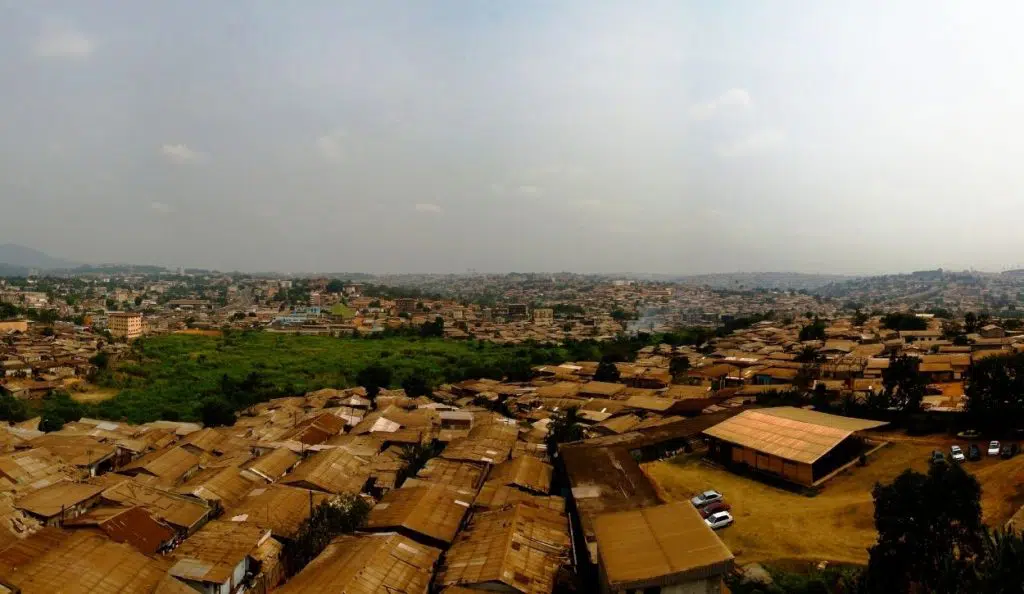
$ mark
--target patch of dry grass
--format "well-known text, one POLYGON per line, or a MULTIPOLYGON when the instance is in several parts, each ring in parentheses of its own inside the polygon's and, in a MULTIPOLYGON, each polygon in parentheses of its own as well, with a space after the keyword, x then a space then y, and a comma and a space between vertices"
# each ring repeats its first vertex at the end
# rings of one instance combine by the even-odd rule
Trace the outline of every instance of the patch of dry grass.
POLYGON ((110 399, 116 396, 120 391, 118 388, 105 388, 94 385, 84 381, 79 381, 69 386, 69 393, 72 399, 80 403, 91 404, 102 402, 110 399))
MULTIPOLYGON (((907 468, 923 472, 927 470, 929 453, 937 446, 924 443, 894 443, 876 452, 865 467, 854 466, 824 485, 823 491, 811 497, 777 488, 721 469, 709 467, 692 457, 647 464, 643 467, 667 499, 684 500, 697 492, 712 488, 721 491, 732 506, 736 524, 719 532, 720 537, 742 563, 787 559, 814 561, 827 560, 846 563, 866 563, 867 548, 874 544, 878 534, 874 531, 872 488, 877 482, 888 483, 907 468)), ((1009 460, 989 459, 966 463, 966 468, 975 474, 981 484, 984 520, 991 525, 1002 525, 1024 501, 1024 455, 1009 460)))

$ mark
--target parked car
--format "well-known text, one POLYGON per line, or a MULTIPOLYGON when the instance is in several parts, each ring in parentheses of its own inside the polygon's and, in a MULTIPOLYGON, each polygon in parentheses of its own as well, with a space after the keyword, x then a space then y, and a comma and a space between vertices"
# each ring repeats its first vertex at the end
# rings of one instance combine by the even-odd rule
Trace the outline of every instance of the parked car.
POLYGON ((705 519, 705 523, 710 527, 715 530, 726 527, 732 524, 734 520, 729 512, 724 511, 713 514, 705 519))
POLYGON ((724 496, 720 493, 714 490, 709 490, 695 496, 691 499, 691 503, 697 508, 699 509, 711 503, 723 500, 724 496))
POLYGON ((976 444, 971 443, 969 447, 967 455, 967 459, 971 461, 977 461, 981 459, 981 451, 980 447, 976 444))
POLYGON ((999 441, 991 441, 988 447, 987 454, 990 456, 994 456, 999 455, 1001 447, 999 441))
POLYGON ((956 462, 961 462, 965 461, 965 457, 963 452, 959 445, 953 445, 950 449, 950 457, 956 462))
POLYGON ((943 463, 946 461, 943 453, 939 450, 935 450, 931 453, 930 462, 934 464, 937 463, 943 463))
POLYGON ((706 506, 699 510, 702 518, 706 519, 712 515, 719 512, 726 512, 731 511, 731 505, 722 500, 721 501, 713 502, 706 505, 706 506))
POLYGON ((1009 459, 1013 457, 1017 453, 1016 448, 1016 444, 1006 444, 1002 446, 1000 453, 1001 458, 1005 459, 1009 459))

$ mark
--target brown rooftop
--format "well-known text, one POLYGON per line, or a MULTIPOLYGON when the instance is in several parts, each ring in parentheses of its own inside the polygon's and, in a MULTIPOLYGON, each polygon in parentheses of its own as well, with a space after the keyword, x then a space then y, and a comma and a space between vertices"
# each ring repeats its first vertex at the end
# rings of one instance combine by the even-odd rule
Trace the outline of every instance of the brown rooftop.
POLYGON ((839 416, 791 407, 776 407, 763 409, 747 410, 703 431, 706 435, 758 451, 796 462, 809 464, 814 462, 855 432, 881 427, 888 423, 839 416))
POLYGON ((732 565, 733 555, 706 523, 689 502, 677 502, 664 505, 603 515, 598 517, 595 524, 599 558, 603 573, 614 590, 640 590, 650 587, 675 585, 688 578, 692 579, 725 574, 732 565))
POLYGON ((440 458, 431 458, 416 475, 419 480, 450 485, 462 488, 478 489, 482 483, 486 473, 485 465, 469 462, 453 461, 440 458))
MULTIPOLYGON (((104 535, 87 531, 75 531, 56 546, 5 576, 5 580, 20 588, 23 593, 46 592, 109 594, 153 592, 166 578, 167 564, 160 560, 154 560, 138 552, 128 545, 113 542, 104 535)), ((166 591, 183 592, 179 589, 166 591)))
POLYGON ((286 448, 278 448, 259 457, 245 464, 244 468, 254 473, 267 482, 272 482, 276 481, 283 476, 298 463, 302 459, 300 455, 286 448))
POLYGON ((229 510, 224 516, 233 521, 252 523, 272 531, 274 537, 293 538, 303 524, 309 517, 311 508, 331 499, 331 496, 323 493, 284 485, 273 484, 253 490, 235 507, 229 510))
POLYGON ((256 487, 263 485, 262 481, 255 482, 258 478, 254 476, 250 480, 243 471, 234 467, 204 469, 187 482, 176 489, 178 493, 190 495, 208 502, 215 502, 224 507, 229 507, 235 504, 256 487))
POLYGON ((561 512, 565 512, 565 501, 562 497, 554 496, 540 496, 512 487, 495 482, 486 482, 474 501, 474 508, 488 510, 503 508, 509 505, 521 502, 527 502, 540 507, 546 507, 561 512))
POLYGON ((472 506, 475 492, 438 484, 424 484, 423 486, 407 487, 391 491, 372 509, 367 520, 366 529, 373 531, 385 530, 400 531, 414 539, 418 536, 425 537, 424 543, 430 545, 439 544, 448 545, 453 540, 466 514, 472 506))
POLYGON ((279 482, 283 484, 299 486, 335 494, 361 492, 368 480, 370 472, 369 459, 355 455, 343 448, 336 448, 314 454, 302 462, 279 482))
POLYGON ((503 463, 493 468, 488 477, 488 483, 494 482, 502 485, 513 486, 542 495, 549 494, 553 471, 553 467, 534 457, 522 456, 503 463))
POLYGON ((408 594, 427 594, 434 565, 441 554, 440 550, 425 546, 399 534, 342 536, 333 540, 322 553, 279 590, 282 594, 318 593, 331 591, 352 594, 376 594, 382 592, 400 592, 408 594))
POLYGON ((233 571, 238 564, 253 553, 258 546, 270 536, 268 530, 251 524, 218 520, 210 522, 183 542, 172 554, 175 562, 168 572, 173 576, 190 581, 217 584, 223 584, 232 578, 233 571))
POLYGON ((556 511, 526 503, 518 503, 506 509, 482 513, 475 516, 469 526, 460 533, 445 557, 443 565, 437 576, 437 584, 443 586, 470 586, 497 582, 526 594, 546 594, 552 591, 557 571, 568 559, 570 540, 566 516, 556 511))
POLYGON ((476 462, 490 464, 499 464, 507 460, 511 452, 512 442, 491 438, 480 438, 469 437, 453 439, 440 454, 442 458, 448 460, 476 462))
POLYGON ((60 515, 66 511, 94 498, 103 491, 103 487, 84 483, 59 482, 42 488, 23 496, 16 500, 15 507, 41 518, 52 518, 60 515))
POLYGON ((63 523, 66 528, 87 527, 97 528, 106 534, 112 541, 130 544, 142 553, 149 555, 156 553, 163 546, 173 540, 175 533, 174 529, 155 518, 142 507, 101 507, 92 510, 88 513, 63 523))
POLYGON ((125 477, 102 491, 102 499, 111 503, 127 506, 140 506, 158 518, 183 531, 190 531, 206 518, 210 513, 210 508, 203 503, 192 498, 176 494, 158 487, 140 483, 125 477))
POLYGON ((156 478, 155 483, 164 486, 174 486, 181 483, 191 471, 198 467, 200 459, 182 447, 170 447, 165 449, 152 452, 121 468, 119 472, 132 475, 146 474, 156 478))

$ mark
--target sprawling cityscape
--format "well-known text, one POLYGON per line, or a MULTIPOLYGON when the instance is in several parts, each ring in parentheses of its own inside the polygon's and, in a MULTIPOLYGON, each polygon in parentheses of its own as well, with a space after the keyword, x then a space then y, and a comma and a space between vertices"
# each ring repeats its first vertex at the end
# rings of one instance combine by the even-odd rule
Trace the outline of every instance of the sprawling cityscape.
POLYGON ((740 2, 736 0, 408 0, 279 2, 0 1, 0 594, 1020 594, 1024 588, 1024 287, 1024 168, 1020 168, 1024 4, 1011 2, 740 2))
POLYGON ((1024 274, 934 270, 875 277, 836 278, 807 275, 715 275, 669 280, 581 274, 349 275, 263 275, 111 265, 36 271, 0 279, 0 399, 4 515, 0 579, 26 592, 81 578, 90 592, 110 582, 127 591, 472 591, 541 592, 734 591, 808 579, 836 588, 870 587, 872 557, 884 541, 876 507, 912 475, 926 481, 963 481, 979 485, 976 521, 1012 530, 1022 511, 1018 425, 1024 406, 1016 372, 1024 366, 1024 274), (807 533, 807 514, 828 528, 807 533))

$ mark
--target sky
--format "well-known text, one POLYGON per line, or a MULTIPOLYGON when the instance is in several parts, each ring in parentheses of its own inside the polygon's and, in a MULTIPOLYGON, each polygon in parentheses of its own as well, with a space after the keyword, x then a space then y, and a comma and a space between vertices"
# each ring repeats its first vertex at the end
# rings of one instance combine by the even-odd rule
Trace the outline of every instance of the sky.
POLYGON ((180 1, 173 2, 0 0, 0 243, 19 243, 80 262, 117 262, 257 271, 478 272, 539 271, 687 273, 785 271, 867 274, 932 268, 997 270, 1024 264, 1024 78, 1024 45, 1018 41, 1024 3, 903 0, 899 2, 518 0, 514 2, 427 0, 180 1))

